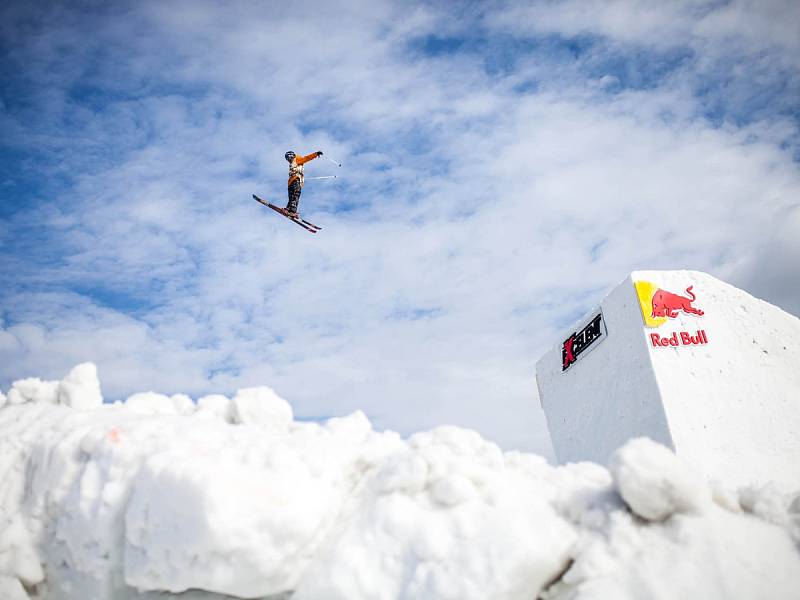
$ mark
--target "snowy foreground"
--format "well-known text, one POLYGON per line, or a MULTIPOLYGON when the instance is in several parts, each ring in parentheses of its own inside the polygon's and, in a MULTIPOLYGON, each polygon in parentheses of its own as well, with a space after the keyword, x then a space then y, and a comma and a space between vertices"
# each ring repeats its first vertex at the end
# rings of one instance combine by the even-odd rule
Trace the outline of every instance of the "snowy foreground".
POLYGON ((608 468, 586 462, 555 468, 536 455, 502 451, 472 431, 446 426, 403 439, 393 432, 375 432, 362 412, 320 424, 294 422, 290 406, 266 387, 240 390, 233 399, 211 395, 194 402, 182 395, 136 394, 123 403, 103 405, 94 365, 84 363, 59 383, 29 379, 16 382, 0 405, 0 599, 41 599, 214 598, 265 598, 301 600, 529 600, 659 598, 800 598, 800 500, 770 487, 731 490, 707 483, 669 450, 644 438, 632 441, 615 453, 608 468))

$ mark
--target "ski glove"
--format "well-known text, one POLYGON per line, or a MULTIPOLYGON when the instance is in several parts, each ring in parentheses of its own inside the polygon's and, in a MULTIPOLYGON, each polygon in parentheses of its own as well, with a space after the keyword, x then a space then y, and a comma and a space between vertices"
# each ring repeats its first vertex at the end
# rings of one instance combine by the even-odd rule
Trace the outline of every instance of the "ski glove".
POLYGON ((322 156, 323 154, 323 152, 321 151, 317 151, 317 156, 322 156))

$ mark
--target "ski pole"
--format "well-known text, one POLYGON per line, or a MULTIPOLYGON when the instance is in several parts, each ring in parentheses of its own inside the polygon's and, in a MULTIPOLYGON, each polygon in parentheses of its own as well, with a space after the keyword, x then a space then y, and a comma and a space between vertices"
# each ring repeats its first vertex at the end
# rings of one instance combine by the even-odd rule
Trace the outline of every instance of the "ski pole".
POLYGON ((343 166, 342 165, 342 164, 329 157, 326 154, 326 158, 335 164, 339 167, 343 166))
POLYGON ((307 177, 306 180, 316 180, 333 178, 337 178, 337 176, 335 175, 331 175, 327 176, 307 177))

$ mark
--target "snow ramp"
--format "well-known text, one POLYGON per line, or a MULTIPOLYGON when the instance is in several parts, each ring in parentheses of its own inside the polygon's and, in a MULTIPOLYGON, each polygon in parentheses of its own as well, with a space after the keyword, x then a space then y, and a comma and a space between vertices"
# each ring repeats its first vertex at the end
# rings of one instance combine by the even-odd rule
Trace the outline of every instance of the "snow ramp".
POLYGON ((557 344, 537 362, 536 371, 539 395, 559 463, 587 460, 605 463, 613 452, 631 438, 646 436, 675 450, 678 456, 688 460, 709 478, 734 486, 771 483, 788 490, 800 487, 800 319, 707 274, 694 271, 635 271, 614 289, 600 304, 561 336, 557 344))

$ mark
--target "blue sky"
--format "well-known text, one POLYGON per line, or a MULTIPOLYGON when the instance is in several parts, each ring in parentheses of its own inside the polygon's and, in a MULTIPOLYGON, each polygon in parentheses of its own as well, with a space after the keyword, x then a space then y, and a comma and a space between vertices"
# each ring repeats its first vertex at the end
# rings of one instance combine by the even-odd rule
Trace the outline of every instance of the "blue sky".
POLYGON ((361 407, 377 425, 406 433, 448 422, 474 428, 506 447, 551 453, 535 390, 533 364, 565 327, 634 269, 689 268, 706 271, 799 314, 796 266, 800 260, 799 9, 795 2, 629 2, 304 3, 300 13, 290 4, 250 2, 6 3, 0 9, 0 241, 0 389, 21 377, 60 378, 78 361, 96 362, 107 399, 142 391, 230 394, 240 387, 268 384, 290 401, 300 416, 341 414, 361 407), (305 153, 320 149, 344 163, 341 170, 325 159, 308 164, 308 176, 340 174, 337 180, 308 181, 301 202, 302 213, 325 229, 315 238, 252 203, 250 193, 284 202, 287 149, 305 153))

